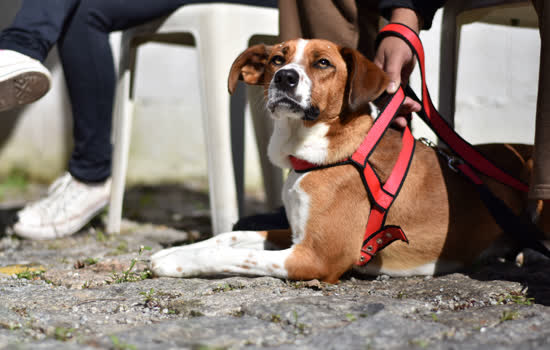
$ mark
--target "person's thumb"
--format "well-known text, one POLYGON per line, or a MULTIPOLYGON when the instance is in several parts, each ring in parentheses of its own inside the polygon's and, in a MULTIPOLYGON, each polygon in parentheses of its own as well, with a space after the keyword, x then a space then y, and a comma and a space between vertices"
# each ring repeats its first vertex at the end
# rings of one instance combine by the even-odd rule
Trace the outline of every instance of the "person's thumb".
POLYGON ((385 61, 385 71, 389 77, 390 81, 386 90, 389 93, 395 93, 398 89, 401 83, 401 73, 403 66, 403 62, 395 57, 391 57, 385 61))
POLYGON ((390 80, 390 83, 389 83, 387 88, 386 91, 391 94, 395 93, 397 91, 400 84, 401 83, 397 80, 390 80))

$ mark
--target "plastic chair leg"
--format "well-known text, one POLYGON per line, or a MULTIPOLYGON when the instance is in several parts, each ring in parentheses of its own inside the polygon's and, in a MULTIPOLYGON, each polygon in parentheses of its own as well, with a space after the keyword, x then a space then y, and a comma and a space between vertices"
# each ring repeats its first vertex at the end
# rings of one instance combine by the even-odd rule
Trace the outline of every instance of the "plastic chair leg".
POLYGON ((440 48, 439 94, 439 110, 442 115, 453 128, 454 126, 454 120, 456 93, 456 83, 457 77, 460 28, 456 18, 458 14, 453 9, 445 8, 443 15, 440 48))
POLYGON ((230 132, 231 138, 231 149, 234 169, 235 183, 237 194, 239 218, 240 217, 245 215, 245 140, 245 131, 246 91, 246 87, 239 83, 234 92, 230 98, 230 124, 231 128, 230 132))
POLYGON ((224 26, 224 17, 212 12, 202 23, 198 43, 201 76, 203 116, 203 129, 206 141, 210 204, 213 230, 214 234, 230 231, 233 225, 238 220, 238 212, 237 197, 231 152, 229 103, 230 99, 225 81, 220 81, 220 77, 227 77, 232 63, 241 48, 246 47, 246 42, 240 42, 238 33, 229 30, 230 26, 224 26), (219 55, 214 55, 215 51, 224 53, 219 55))
POLYGON ((131 75, 130 69, 126 69, 120 76, 117 86, 116 99, 116 106, 114 118, 114 147, 112 171, 112 181, 107 226, 107 233, 119 233, 121 224, 122 208, 125 186, 130 141, 132 124, 132 118, 133 102, 129 99, 130 95, 131 75))

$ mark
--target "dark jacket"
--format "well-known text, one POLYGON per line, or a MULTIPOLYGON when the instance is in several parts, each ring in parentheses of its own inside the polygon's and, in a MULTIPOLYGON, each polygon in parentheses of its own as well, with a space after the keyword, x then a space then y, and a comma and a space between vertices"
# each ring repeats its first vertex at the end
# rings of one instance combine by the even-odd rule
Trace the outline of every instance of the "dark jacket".
POLYGON ((381 0, 379 4, 379 8, 382 14, 385 18, 389 19, 391 15, 391 9, 399 7, 412 9, 418 13, 422 17, 423 23, 423 29, 428 29, 431 27, 433 18, 435 13, 438 9, 444 5, 445 0, 381 0))

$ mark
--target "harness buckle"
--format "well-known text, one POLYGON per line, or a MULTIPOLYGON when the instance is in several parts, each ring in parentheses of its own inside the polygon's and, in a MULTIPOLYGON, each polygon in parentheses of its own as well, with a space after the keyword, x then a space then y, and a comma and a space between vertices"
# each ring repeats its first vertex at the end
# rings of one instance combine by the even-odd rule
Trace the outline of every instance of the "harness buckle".
POLYGON ((422 137, 418 139, 420 140, 419 141, 425 145, 431 148, 436 149, 437 149, 437 145, 432 141, 426 138, 427 137, 422 137))

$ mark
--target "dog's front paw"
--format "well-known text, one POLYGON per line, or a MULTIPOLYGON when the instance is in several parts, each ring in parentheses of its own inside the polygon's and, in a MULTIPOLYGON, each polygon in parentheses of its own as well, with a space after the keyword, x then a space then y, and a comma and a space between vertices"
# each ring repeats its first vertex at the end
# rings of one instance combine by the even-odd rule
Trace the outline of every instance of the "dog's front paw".
POLYGON ((154 275, 160 277, 188 277, 196 274, 193 268, 193 255, 191 251, 178 247, 165 249, 152 255, 151 258, 150 268, 154 275))

